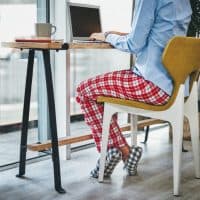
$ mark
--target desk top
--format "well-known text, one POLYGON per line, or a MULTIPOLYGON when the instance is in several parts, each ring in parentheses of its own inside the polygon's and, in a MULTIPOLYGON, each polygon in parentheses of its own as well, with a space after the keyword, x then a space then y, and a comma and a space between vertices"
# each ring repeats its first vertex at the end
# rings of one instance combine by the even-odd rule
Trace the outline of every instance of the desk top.
POLYGON ((3 47, 10 48, 27 49, 46 49, 59 50, 76 49, 111 49, 113 48, 110 44, 106 43, 70 43, 54 42, 46 43, 28 42, 2 42, 1 45, 3 47))
POLYGON ((47 43, 31 42, 2 42, 1 45, 3 47, 11 48, 26 49, 53 49, 57 50, 62 49, 68 49, 68 45, 62 46, 65 44, 61 42, 51 42, 47 43))

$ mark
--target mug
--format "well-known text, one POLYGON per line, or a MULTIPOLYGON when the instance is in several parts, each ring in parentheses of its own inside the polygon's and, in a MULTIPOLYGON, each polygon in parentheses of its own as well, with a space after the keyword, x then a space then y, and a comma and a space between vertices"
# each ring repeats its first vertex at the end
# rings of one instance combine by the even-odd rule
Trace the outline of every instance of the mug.
POLYGON ((36 37, 46 37, 50 38, 51 36, 51 35, 55 34, 56 30, 56 26, 53 25, 49 23, 36 23, 35 26, 35 31, 36 37))

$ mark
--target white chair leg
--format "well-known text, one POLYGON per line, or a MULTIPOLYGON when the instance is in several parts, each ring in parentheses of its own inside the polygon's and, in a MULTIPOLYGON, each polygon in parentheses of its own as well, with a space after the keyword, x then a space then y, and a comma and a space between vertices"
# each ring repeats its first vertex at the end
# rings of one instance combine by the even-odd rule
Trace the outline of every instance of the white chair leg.
POLYGON ((131 146, 137 146, 137 129, 138 131, 137 127, 137 123, 138 119, 137 115, 135 115, 131 114, 130 117, 131 131, 131 146))
POLYGON ((185 105, 185 112, 186 116, 189 120, 191 137, 193 153, 194 162, 195 174, 196 178, 200 178, 200 149, 199 144, 200 146, 199 137, 199 126, 198 107, 198 93, 197 84, 196 81, 193 85, 193 87, 189 98, 185 105))
POLYGON ((198 113, 196 113, 192 115, 190 119, 188 118, 190 125, 190 129, 192 145, 193 154, 194 162, 195 174, 196 178, 200 178, 200 156, 199 151, 200 153, 199 144, 200 144, 199 141, 199 130, 198 113))
POLYGON ((109 135, 110 122, 112 117, 114 113, 114 112, 111 106, 110 106, 106 103, 105 102, 104 109, 103 123, 102 128, 102 140, 101 147, 100 162, 99 175, 98 180, 99 182, 103 182, 104 176, 105 163, 106 159, 107 147, 109 135))
POLYGON ((177 120, 173 122, 172 121, 173 136, 173 181, 174 195, 176 196, 180 195, 180 184, 181 166, 181 157, 182 151, 183 133, 183 117, 179 117, 182 119, 177 120))

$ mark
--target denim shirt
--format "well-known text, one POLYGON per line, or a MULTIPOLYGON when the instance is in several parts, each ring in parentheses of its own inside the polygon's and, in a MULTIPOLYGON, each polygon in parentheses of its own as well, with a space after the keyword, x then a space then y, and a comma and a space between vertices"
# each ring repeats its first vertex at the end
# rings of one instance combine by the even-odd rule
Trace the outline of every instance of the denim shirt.
MULTIPOLYGON (((152 82, 163 90, 169 95, 171 95, 173 90, 173 82, 170 76, 167 71, 164 67, 162 63, 162 55, 164 48, 169 40, 174 36, 184 36, 186 35, 192 12, 189 0, 135 0, 135 9, 131 32, 125 36, 121 36, 114 34, 109 34, 106 38, 106 42, 108 42, 116 48, 123 51, 131 53, 136 55, 135 65, 132 70, 139 75, 143 76, 147 80, 152 82)), ((189 82, 187 80, 187 88, 189 82)))

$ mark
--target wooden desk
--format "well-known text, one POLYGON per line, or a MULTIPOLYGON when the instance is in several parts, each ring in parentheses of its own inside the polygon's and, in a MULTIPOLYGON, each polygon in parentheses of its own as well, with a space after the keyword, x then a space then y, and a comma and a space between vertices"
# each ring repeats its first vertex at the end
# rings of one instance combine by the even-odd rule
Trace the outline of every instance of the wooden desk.
POLYGON ((20 157, 19 169, 19 173, 16 177, 23 177, 25 173, 26 161, 27 142, 28 130, 28 126, 30 106, 31 89, 33 73, 34 59, 35 51, 42 51, 43 55, 46 81, 49 111, 50 126, 51 136, 52 156, 54 171, 54 182, 56 191, 60 193, 65 193, 65 191, 61 185, 60 164, 58 147, 57 126, 56 121, 55 104, 53 86, 50 59, 50 50, 57 50, 55 51, 64 50, 68 50, 68 44, 64 44, 59 42, 46 43, 16 42, 4 42, 1 46, 6 47, 15 48, 23 50, 24 49, 28 49, 29 51, 26 80, 23 111, 22 127, 21 134, 20 157))
MULTIPOLYGON (((91 132, 83 135, 71 137, 70 124, 70 100, 69 102, 70 96, 70 50, 75 49, 113 49, 113 48, 110 44, 106 43, 68 43, 70 44, 65 44, 65 48, 67 49, 67 53, 66 74, 66 80, 67 82, 65 91, 62 91, 62 93, 66 92, 65 96, 67 97, 65 103, 67 105, 58 105, 65 109, 66 106, 66 118, 62 119, 61 121, 66 124, 66 130, 63 132, 66 132, 66 137, 59 138, 58 143, 60 146, 65 145, 67 145, 67 149, 66 156, 69 160, 71 156, 70 148, 70 144, 92 139, 92 137, 91 132)), ((14 43, 4 43, 4 47, 5 46, 16 48, 24 48, 28 49, 34 46, 35 48, 50 49, 62 48, 63 44, 56 43, 54 44, 49 43, 47 44, 35 43, 29 44, 31 43, 17 43, 17 45, 14 41, 14 43)), ((29 144, 28 147, 31 150, 36 151, 40 151, 51 148, 53 143, 49 140, 41 144, 36 143, 34 144, 29 144)), ((138 122, 137 125, 140 128, 154 124, 160 123, 164 123, 160 120, 150 119, 146 119, 138 122)), ((121 131, 129 131, 130 129, 130 124, 125 124, 125 125, 121 127, 121 131)), ((146 142, 148 134, 148 130, 146 133, 145 142, 146 142)))
POLYGON ((1 43, 2 47, 10 48, 25 49, 43 50, 64 50, 68 49, 68 44, 64 44, 60 42, 43 43, 31 42, 3 42, 1 43))

